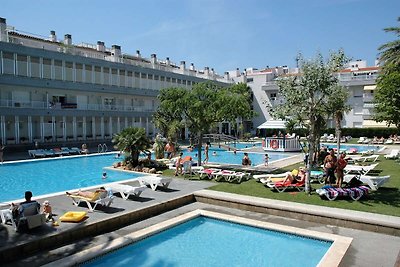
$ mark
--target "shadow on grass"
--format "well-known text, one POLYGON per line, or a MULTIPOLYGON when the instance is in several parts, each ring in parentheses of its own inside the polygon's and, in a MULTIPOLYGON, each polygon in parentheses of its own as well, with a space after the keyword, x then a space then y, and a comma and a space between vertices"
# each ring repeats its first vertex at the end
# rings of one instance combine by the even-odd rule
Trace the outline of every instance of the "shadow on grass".
POLYGON ((396 207, 400 207, 400 193, 398 188, 394 188, 382 187, 370 194, 368 198, 369 201, 375 203, 388 205, 396 207))

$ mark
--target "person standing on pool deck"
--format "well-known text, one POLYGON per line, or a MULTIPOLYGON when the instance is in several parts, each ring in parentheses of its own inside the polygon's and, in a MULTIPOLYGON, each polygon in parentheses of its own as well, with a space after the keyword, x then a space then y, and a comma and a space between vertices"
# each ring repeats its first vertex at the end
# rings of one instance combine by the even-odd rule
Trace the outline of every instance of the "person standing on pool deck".
POLYGON ((176 167, 175 176, 178 176, 179 173, 179 175, 182 174, 182 159, 183 153, 180 153, 178 159, 176 161, 175 165, 176 167))
POLYGON ((204 151, 205 156, 204 163, 208 163, 209 157, 209 150, 210 142, 206 142, 205 148, 204 151))
POLYGON ((331 185, 335 183, 335 170, 337 166, 337 158, 333 149, 331 149, 328 155, 325 157, 324 162, 324 168, 326 175, 326 179, 325 184, 327 184, 331 185))
POLYGON ((269 160, 269 155, 266 153, 264 157, 264 165, 267 166, 268 166, 269 160))

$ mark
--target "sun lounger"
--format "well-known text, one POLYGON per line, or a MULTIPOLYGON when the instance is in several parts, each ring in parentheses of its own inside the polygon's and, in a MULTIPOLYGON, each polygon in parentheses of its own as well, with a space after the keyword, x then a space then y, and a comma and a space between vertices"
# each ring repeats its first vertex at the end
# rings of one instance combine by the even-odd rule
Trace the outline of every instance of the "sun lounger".
POLYGON ((324 187, 315 191, 321 196, 319 197, 324 197, 332 201, 338 198, 339 197, 349 197, 355 201, 359 200, 362 196, 367 195, 369 191, 369 188, 365 186, 354 187, 350 188, 338 188, 326 186, 324 187))
POLYGON ((111 194, 113 193, 109 191, 106 191, 102 192, 98 192, 94 193, 93 197, 90 198, 82 196, 71 194, 67 194, 72 200, 74 205, 77 206, 82 202, 86 203, 88 207, 90 212, 93 212, 97 206, 98 205, 109 207, 112 203, 115 197, 111 194), (93 205, 93 207, 91 203, 95 204, 93 205))
POLYGON ((376 162, 378 160, 379 156, 380 155, 372 155, 368 156, 359 156, 357 157, 353 156, 349 157, 348 162, 376 162))
POLYGON ((214 177, 215 181, 220 181, 222 180, 229 181, 231 174, 232 176, 235 172, 236 171, 226 170, 222 170, 218 172, 214 172, 213 175, 213 179, 214 177))
POLYGON ((367 185, 372 189, 370 190, 376 190, 384 184, 389 181, 390 177, 389 175, 387 176, 377 176, 357 175, 345 175, 343 181, 347 183, 354 177, 355 177, 361 181, 363 183, 367 185))
POLYGON ((81 150, 80 149, 76 147, 73 147, 69 149, 69 153, 72 154, 80 154, 81 152, 81 150))
POLYGON ((130 196, 131 195, 136 196, 134 197, 139 197, 143 191, 148 187, 146 186, 140 186, 136 187, 128 185, 115 183, 108 186, 114 193, 119 193, 123 199, 127 200, 130 196))
POLYGON ((44 150, 43 149, 39 149, 37 150, 28 150, 29 155, 34 158, 41 157, 46 157, 46 154, 44 150))
POLYGON ((385 155, 384 157, 387 159, 396 159, 398 158, 400 153, 398 149, 392 149, 390 154, 385 155))
POLYGON ((283 192, 287 189, 296 189, 299 191, 303 191, 305 187, 305 182, 303 181, 299 181, 295 183, 291 183, 290 181, 282 181, 278 182, 274 182, 276 183, 270 182, 265 185, 267 186, 273 190, 275 190, 279 192, 283 192))
POLYGON ((46 223, 46 215, 39 212, 40 205, 35 201, 27 203, 21 204, 20 204, 18 217, 11 220, 13 226, 16 231, 22 230, 26 227, 28 229, 32 229, 41 226, 46 223))
POLYGON ((49 150, 49 151, 54 153, 55 156, 59 156, 63 155, 62 151, 60 150, 62 149, 56 148, 52 149, 49 150))
POLYGON ((205 169, 197 171, 198 174, 200 179, 205 178, 211 179, 214 178, 213 174, 217 173, 223 170, 219 169, 213 168, 207 168, 209 169, 205 169))
POLYGON ((158 187, 168 188, 168 187, 172 180, 172 178, 162 177, 151 175, 147 175, 149 176, 144 176, 137 178, 140 184, 141 185, 145 185, 145 186, 149 185, 151 188, 151 189, 155 191, 157 188, 158 187))
POLYGON ((228 182, 234 182, 241 183, 241 182, 246 176, 248 179, 249 175, 250 174, 243 172, 236 172, 232 174, 231 174, 228 179, 228 182))
POLYGON ((374 163, 376 164, 366 165, 368 166, 352 165, 347 165, 344 170, 344 173, 347 174, 354 173, 362 175, 366 175, 367 174, 376 167, 379 163, 374 163))
POLYGON ((259 181, 263 183, 267 183, 269 181, 274 181, 270 179, 275 179, 276 177, 276 181, 281 180, 282 180, 287 177, 287 175, 291 173, 292 172, 284 172, 286 173, 274 174, 267 174, 253 175, 253 178, 257 180, 255 181, 259 181))

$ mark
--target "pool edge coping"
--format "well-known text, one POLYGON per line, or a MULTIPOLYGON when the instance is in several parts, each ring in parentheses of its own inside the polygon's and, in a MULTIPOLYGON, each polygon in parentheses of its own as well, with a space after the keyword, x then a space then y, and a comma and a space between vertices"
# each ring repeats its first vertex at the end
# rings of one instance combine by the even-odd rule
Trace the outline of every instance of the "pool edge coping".
POLYGON ((56 266, 60 267, 80 264, 85 262, 91 260, 148 237, 200 216, 204 216, 216 219, 220 219, 263 229, 288 233, 300 236, 332 242, 332 244, 319 262, 317 266, 338 266, 342 260, 351 244, 353 238, 327 233, 326 233, 284 225, 280 225, 272 223, 216 212, 199 209, 197 209, 145 228, 128 234, 122 237, 117 238, 106 244, 101 244, 69 256, 47 264, 42 266, 48 267, 51 266, 56 266))

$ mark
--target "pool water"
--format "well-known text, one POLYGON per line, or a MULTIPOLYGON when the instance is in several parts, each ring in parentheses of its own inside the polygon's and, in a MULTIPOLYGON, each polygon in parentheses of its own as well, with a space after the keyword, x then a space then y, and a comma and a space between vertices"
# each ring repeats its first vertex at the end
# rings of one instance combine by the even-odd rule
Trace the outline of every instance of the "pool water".
POLYGON ((233 148, 235 148, 239 150, 255 147, 261 147, 262 145, 261 141, 260 143, 252 142, 253 143, 249 142, 247 143, 243 142, 239 142, 241 143, 229 143, 225 144, 228 145, 233 148))
POLYGON ((126 173, 124 172, 107 170, 107 179, 102 179, 103 168, 108 167, 119 160, 115 159, 113 154, 107 155, 86 156, 78 157, 66 157, 58 159, 40 160, 26 162, 5 164, 0 165, 0 202, 8 201, 23 198, 24 192, 28 190, 32 191, 34 196, 59 192, 63 192, 74 189, 97 185, 105 183, 131 179, 139 176, 139 174, 126 173))
POLYGON ((333 242, 308 238, 300 236, 248 226, 201 216, 122 248, 97 258, 84 264, 83 266, 171 266, 277 266, 316 266, 330 247, 333 242))
MULTIPOLYGON (((244 151, 237 151, 236 154, 232 151, 227 151, 223 149, 211 147, 209 150, 209 159, 208 163, 223 164, 232 164, 241 165, 244 151), (217 154, 213 155, 213 153, 214 152, 217 154)), ((247 152, 248 154, 253 166, 264 164, 264 158, 265 153, 247 152)), ((293 154, 274 152, 268 152, 269 158, 269 164, 270 162, 286 158, 293 154)), ((197 149, 190 152, 187 149, 183 151, 183 157, 187 156, 191 156, 194 162, 197 162, 198 156, 197 149)), ((205 157, 204 152, 203 148, 201 158, 204 162, 205 157)))
MULTIPOLYGON (((384 146, 374 145, 357 145, 341 144, 340 147, 340 151, 348 151, 351 149, 356 149, 358 152, 359 153, 373 150, 374 151, 376 152, 382 149, 383 147, 384 146)), ((336 144, 328 143, 324 143, 320 145, 323 145, 329 149, 330 148, 337 148, 337 146, 336 144)))

